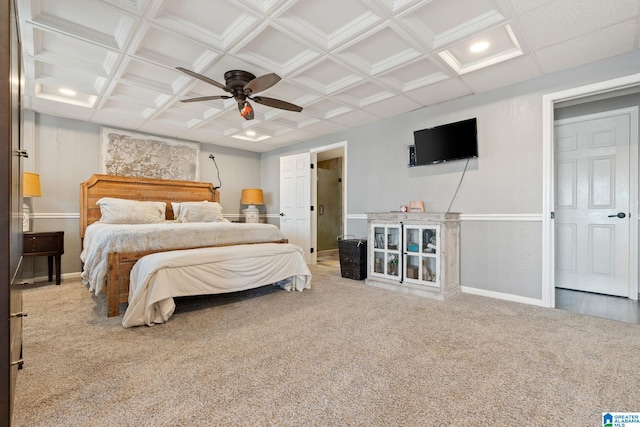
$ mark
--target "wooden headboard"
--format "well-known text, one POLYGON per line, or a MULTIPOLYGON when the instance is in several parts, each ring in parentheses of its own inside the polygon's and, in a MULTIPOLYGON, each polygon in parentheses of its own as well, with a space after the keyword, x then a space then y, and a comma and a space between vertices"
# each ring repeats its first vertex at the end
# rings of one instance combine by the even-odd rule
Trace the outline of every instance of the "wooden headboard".
POLYGON ((203 201, 203 200, 219 202, 219 192, 213 188, 212 183, 131 177, 115 176, 98 174, 94 174, 91 178, 80 184, 80 238, 84 238, 85 230, 87 226, 99 220, 101 216, 99 206, 95 204, 101 197, 108 197, 146 201, 166 201, 166 216, 168 220, 174 219, 171 202, 203 201))

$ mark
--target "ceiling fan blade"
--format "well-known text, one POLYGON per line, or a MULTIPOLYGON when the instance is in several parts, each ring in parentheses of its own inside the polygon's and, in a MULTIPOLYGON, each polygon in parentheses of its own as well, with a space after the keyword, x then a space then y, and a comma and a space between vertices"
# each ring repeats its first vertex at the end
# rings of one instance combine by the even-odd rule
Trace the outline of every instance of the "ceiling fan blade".
POLYGON ((182 67, 176 67, 176 69, 185 73, 193 77, 215 86, 226 91, 227 92, 232 92, 232 90, 226 86, 216 81, 205 76, 195 72, 182 67))
POLYGON ((220 95, 216 95, 212 96, 208 96, 193 98, 181 100, 181 102, 189 103, 190 102, 196 102, 212 100, 223 99, 228 99, 232 98, 232 96, 220 95))
POLYGON ((274 73, 270 73, 253 79, 246 84, 243 89, 246 94, 251 94, 260 92, 265 90, 271 87, 280 81, 282 79, 274 73))
POLYGON ((244 120, 253 120, 254 118, 254 111, 252 107, 248 101, 241 101, 243 102, 238 102, 238 108, 240 112, 240 115, 246 119, 244 120))
POLYGON ((298 112, 302 112, 303 108, 297 105, 284 101, 277 99, 266 97, 257 96, 252 98, 256 102, 268 106, 280 109, 298 112))

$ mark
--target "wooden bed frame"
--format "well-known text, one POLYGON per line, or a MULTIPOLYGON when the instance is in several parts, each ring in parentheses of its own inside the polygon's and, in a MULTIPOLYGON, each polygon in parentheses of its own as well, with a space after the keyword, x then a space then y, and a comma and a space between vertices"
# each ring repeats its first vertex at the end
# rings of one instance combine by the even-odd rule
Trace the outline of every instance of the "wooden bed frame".
POLYGON ((94 174, 91 178, 80 184, 80 236, 82 240, 87 226, 99 220, 101 216, 100 209, 96 203, 100 198, 109 197, 145 201, 163 201, 167 203, 166 216, 168 220, 174 219, 171 202, 204 201, 219 202, 219 192, 213 188, 212 183, 129 177, 94 174))
MULTIPOLYGON (((86 227, 99 220, 101 216, 99 206, 95 204, 101 197, 108 197, 146 201, 166 201, 166 220, 174 219, 171 202, 207 201, 219 202, 219 193, 211 183, 143 178, 95 174, 90 179, 80 184, 80 237, 83 244, 86 227)), ((138 252, 113 252, 108 254, 108 265, 107 282, 105 290, 109 318, 119 315, 119 304, 128 302, 130 270, 138 259, 159 250, 138 252)), ((171 249, 174 250, 193 249, 193 247, 171 249)), ((287 243, 286 239, 274 243, 287 243)))

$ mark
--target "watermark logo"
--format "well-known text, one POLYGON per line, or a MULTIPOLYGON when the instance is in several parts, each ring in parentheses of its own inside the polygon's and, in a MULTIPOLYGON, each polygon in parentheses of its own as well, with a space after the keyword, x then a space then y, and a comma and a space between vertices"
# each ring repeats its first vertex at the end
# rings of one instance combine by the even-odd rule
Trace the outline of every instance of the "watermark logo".
POLYGON ((640 427, 640 412, 602 412, 602 427, 640 427))

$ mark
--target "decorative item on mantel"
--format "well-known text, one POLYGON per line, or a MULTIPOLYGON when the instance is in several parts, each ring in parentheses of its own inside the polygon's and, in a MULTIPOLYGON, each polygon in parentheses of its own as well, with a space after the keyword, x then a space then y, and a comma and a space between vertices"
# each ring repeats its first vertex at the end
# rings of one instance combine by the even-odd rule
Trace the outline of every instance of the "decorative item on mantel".
MULTIPOLYGON (((41 197, 41 193, 40 178, 38 174, 34 173, 27 172, 23 172, 23 193, 22 191, 23 198, 30 197, 41 197)), ((23 200, 23 232, 30 232, 30 208, 23 200)))
POLYGON ((425 212, 424 202, 422 201, 410 201, 409 207, 408 210, 410 212, 417 212, 421 213, 425 212))
POLYGON ((260 205, 264 204, 263 195, 263 191, 260 189, 243 189, 241 196, 241 203, 245 205, 249 205, 244 211, 246 223, 259 223, 259 211, 255 205, 260 205))

